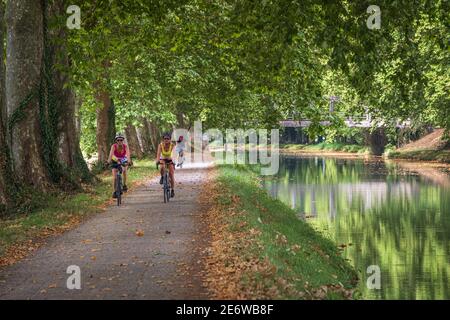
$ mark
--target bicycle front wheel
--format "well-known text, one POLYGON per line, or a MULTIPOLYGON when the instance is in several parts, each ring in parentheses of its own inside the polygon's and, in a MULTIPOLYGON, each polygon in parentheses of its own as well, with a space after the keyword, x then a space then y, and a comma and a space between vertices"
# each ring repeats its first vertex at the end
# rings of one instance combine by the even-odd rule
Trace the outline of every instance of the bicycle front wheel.
POLYGON ((165 204, 168 200, 166 195, 167 183, 167 176, 168 175, 164 174, 163 183, 163 194, 164 202, 165 204))
POLYGON ((167 189, 168 188, 164 187, 163 192, 164 199, 164 203, 166 203, 170 200, 169 199, 167 196, 167 189))

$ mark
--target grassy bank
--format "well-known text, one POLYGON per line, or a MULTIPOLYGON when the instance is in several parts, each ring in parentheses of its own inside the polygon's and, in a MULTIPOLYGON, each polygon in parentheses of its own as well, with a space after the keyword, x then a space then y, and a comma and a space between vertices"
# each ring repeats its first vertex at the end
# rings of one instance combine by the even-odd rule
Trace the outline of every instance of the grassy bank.
POLYGON ((436 150, 421 149, 417 150, 397 151, 390 151, 385 155, 391 159, 402 159, 418 161, 436 161, 446 163, 450 163, 450 150, 436 150))
POLYGON ((288 144, 280 145, 280 150, 291 152, 340 152, 354 153, 365 154, 369 154, 370 152, 368 147, 359 145, 351 145, 339 143, 330 143, 322 142, 322 143, 311 145, 292 144, 288 144))
POLYGON ((296 213, 280 201, 272 199, 258 184, 258 176, 247 168, 241 167, 221 166, 215 184, 211 189, 211 194, 206 195, 212 205, 208 215, 209 227, 213 236, 211 254, 208 259, 207 267, 210 279, 221 279, 211 285, 217 298, 238 299, 349 299, 356 284, 356 273, 350 265, 340 257, 336 245, 314 230, 310 225, 296 217, 296 213))
MULTIPOLYGON (((84 192, 72 195, 62 194, 52 194, 41 197, 45 204, 43 208, 24 214, 13 216, 0 221, 0 266, 12 263, 25 256, 29 252, 40 246, 45 238, 49 236, 64 232, 80 222, 86 217, 94 213, 101 211, 105 206, 111 202, 112 188, 112 177, 109 171, 98 176, 100 182, 90 186, 86 186, 84 192)), ((148 160, 137 160, 129 171, 127 183, 130 189, 137 185, 140 181, 156 172, 154 161, 148 160)))

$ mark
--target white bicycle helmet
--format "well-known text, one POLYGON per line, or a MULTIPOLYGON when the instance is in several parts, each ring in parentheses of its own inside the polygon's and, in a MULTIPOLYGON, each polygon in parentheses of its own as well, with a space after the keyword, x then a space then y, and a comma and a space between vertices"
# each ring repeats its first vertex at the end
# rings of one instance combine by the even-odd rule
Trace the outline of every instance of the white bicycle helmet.
POLYGON ((117 133, 114 140, 116 141, 118 141, 116 140, 120 138, 125 139, 124 135, 121 133, 117 133))

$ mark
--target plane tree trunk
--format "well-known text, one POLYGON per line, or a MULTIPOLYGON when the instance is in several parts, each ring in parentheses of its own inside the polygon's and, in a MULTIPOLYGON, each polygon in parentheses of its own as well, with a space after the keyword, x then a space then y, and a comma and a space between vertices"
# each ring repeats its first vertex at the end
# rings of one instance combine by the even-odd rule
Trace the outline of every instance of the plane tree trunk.
POLYGON ((136 129, 142 150, 145 155, 150 155, 153 150, 153 148, 151 140, 151 136, 150 131, 148 126, 143 119, 142 123, 143 123, 141 127, 136 127, 136 129))
POLYGON ((51 182, 43 155, 43 143, 40 120, 40 93, 42 82, 44 43, 43 25, 44 21, 42 2, 34 0, 22 0, 20 1, 8 1, 6 10, 7 34, 6 93, 6 106, 8 118, 8 130, 7 134, 11 151, 13 169, 20 182, 41 189, 47 189, 51 182))
POLYGON ((101 164, 105 163, 108 159, 111 145, 114 141, 116 131, 115 124, 115 107, 112 99, 107 89, 103 88, 98 88, 96 99, 100 104, 97 110, 97 137, 96 139, 98 151, 98 163, 101 164))
POLYGON ((136 128, 132 125, 128 125, 125 129, 125 134, 127 141, 128 146, 130 149, 131 155, 139 159, 142 159, 144 154, 140 146, 137 134, 136 128))

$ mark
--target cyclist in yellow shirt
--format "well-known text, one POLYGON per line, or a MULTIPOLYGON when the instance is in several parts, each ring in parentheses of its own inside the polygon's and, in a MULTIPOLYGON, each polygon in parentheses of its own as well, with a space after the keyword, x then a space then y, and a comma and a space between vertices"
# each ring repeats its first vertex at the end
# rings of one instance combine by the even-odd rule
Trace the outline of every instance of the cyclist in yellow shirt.
POLYGON ((175 193, 174 192, 175 183, 174 176, 174 163, 172 159, 173 149, 174 151, 174 145, 171 140, 171 134, 166 132, 163 136, 163 141, 159 144, 156 156, 156 163, 160 163, 160 171, 161 175, 160 184, 163 184, 163 179, 165 168, 165 164, 168 163, 169 165, 169 172, 171 188, 171 197, 174 197, 175 193))

